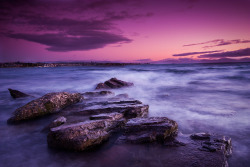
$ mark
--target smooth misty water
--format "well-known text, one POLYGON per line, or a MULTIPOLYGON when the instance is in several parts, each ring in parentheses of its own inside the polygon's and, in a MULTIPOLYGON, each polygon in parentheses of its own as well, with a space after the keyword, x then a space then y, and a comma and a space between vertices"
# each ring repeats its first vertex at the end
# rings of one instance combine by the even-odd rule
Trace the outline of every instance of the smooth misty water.
POLYGON ((229 166, 249 166, 250 160, 250 64, 198 64, 194 65, 143 65, 120 67, 68 67, 46 68, 12 68, 0 69, 0 110, 0 162, 1 166, 96 166, 143 166, 142 160, 148 159, 147 165, 156 166, 165 166, 164 155, 168 150, 157 146, 153 147, 147 146, 125 146, 111 145, 115 141, 110 141, 98 150, 92 152, 74 153, 54 150, 47 148, 46 137, 47 133, 42 130, 55 116, 48 117, 18 125, 7 125, 6 121, 11 115, 14 110, 32 100, 50 92, 66 91, 71 92, 82 92, 94 90, 97 83, 102 82, 113 77, 127 81, 133 82, 136 86, 130 88, 115 90, 116 94, 121 93, 126 93, 150 106, 149 116, 166 116, 177 121, 181 133, 187 134, 197 132, 206 132, 226 135, 231 137, 233 142, 233 155, 229 159, 229 166), (34 97, 13 100, 10 96, 7 88, 17 89, 34 96, 34 97))

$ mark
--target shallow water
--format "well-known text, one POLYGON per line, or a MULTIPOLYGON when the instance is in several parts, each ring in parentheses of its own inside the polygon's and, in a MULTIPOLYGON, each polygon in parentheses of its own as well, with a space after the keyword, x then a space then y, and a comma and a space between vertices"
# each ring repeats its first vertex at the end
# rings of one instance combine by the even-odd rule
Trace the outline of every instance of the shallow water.
POLYGON ((233 154, 229 159, 229 166, 248 166, 250 163, 250 95, 250 63, 241 63, 237 64, 203 64, 181 65, 140 65, 120 67, 67 67, 45 68, 10 68, 0 69, 0 130, 1 134, 0 147, 0 162, 1 166, 107 166, 145 166, 145 162, 151 166, 167 166, 164 157, 165 148, 146 146, 120 146, 111 144, 115 141, 110 141, 94 152, 74 153, 54 150, 47 148, 46 137, 47 133, 42 130, 55 116, 52 116, 14 126, 7 125, 6 121, 11 115, 14 110, 32 100, 50 92, 64 91, 73 92, 80 92, 93 91, 97 83, 105 81, 113 77, 135 83, 134 87, 124 89, 114 90, 116 94, 123 93, 128 93, 130 97, 137 99, 150 106, 149 116, 166 116, 178 122, 180 133, 187 134, 197 132, 206 132, 219 134, 230 136, 233 142, 233 154), (9 96, 8 88, 16 89, 34 96, 28 98, 18 99, 14 100, 9 96))

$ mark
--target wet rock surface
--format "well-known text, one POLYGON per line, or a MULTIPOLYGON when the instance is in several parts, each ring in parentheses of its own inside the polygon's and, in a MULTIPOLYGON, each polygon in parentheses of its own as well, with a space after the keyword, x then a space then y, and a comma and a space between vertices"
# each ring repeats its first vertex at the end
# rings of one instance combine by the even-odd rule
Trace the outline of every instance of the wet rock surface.
MULTIPOLYGON (((166 145, 152 143, 142 144, 131 144, 125 143, 121 144, 117 144, 110 150, 106 151, 105 154, 112 154, 114 157, 112 163, 120 164, 118 163, 121 162, 128 163, 125 165, 121 164, 120 166, 130 166, 137 167, 150 166, 183 167, 228 167, 227 158, 225 151, 229 148, 223 148, 214 152, 200 150, 201 144, 204 140, 194 140, 190 138, 190 134, 187 135, 179 133, 174 139, 167 140, 166 145), (115 154, 113 153, 114 151, 116 151, 115 154), (133 151, 130 149, 133 148, 133 151)), ((220 139, 224 137, 211 134, 214 139, 220 139)), ((112 167, 111 163, 107 162, 106 166, 111 165, 112 167)))
POLYGON ((117 120, 123 118, 123 114, 115 112, 116 113, 108 113, 110 114, 107 113, 95 115, 90 116, 90 120, 99 120, 106 119, 117 120))
POLYGON ((163 143, 165 139, 171 138, 177 135, 178 127, 177 123, 175 121, 171 120, 166 117, 151 117, 147 118, 138 118, 130 119, 126 124, 124 128, 124 132, 123 136, 119 139, 118 140, 126 142, 135 143, 143 143, 158 142, 163 143))
POLYGON ((66 123, 67 119, 65 117, 61 116, 59 117, 52 122, 49 126, 49 128, 52 128, 57 127, 65 123, 66 123))
MULTIPOLYGON (((227 166, 227 158, 232 152, 231 139, 222 136, 214 135, 207 133, 199 133, 188 135, 178 134, 178 125, 175 121, 165 117, 147 117, 148 113, 148 106, 137 100, 132 99, 126 96, 99 96, 97 92, 97 96, 92 96, 88 99, 71 107, 64 112, 67 122, 59 127, 53 128, 49 132, 47 140, 50 147, 69 150, 82 151, 90 149, 102 145, 109 139, 113 139, 115 144, 113 147, 126 144, 146 144, 153 148, 156 144, 167 149, 163 152, 167 166, 188 166, 192 167, 199 166, 227 166), (78 119, 82 117, 85 119, 78 119)), ((148 162, 148 159, 141 157, 140 161, 148 162)))
POLYGON ((48 146, 50 147, 62 149, 78 151, 82 151, 96 146, 99 145, 105 141, 109 138, 109 134, 106 130, 107 127, 104 120, 95 120, 94 121, 90 121, 82 122, 77 123, 68 125, 62 125, 58 127, 54 128, 52 128, 48 134, 47 138, 48 146))
POLYGON ((210 139, 210 137, 211 135, 207 133, 194 133, 196 134, 192 134, 190 137, 195 140, 203 140, 210 139))
MULTIPOLYGON (((226 137, 207 133, 197 133, 190 135, 184 135, 178 132, 178 123, 166 117, 148 117, 149 106, 135 99, 129 98, 127 94, 122 94, 116 95, 110 91, 97 91, 93 92, 88 92, 80 94, 70 94, 65 92, 48 94, 23 106, 16 111, 14 117, 9 119, 20 120, 16 118, 30 119, 50 113, 55 113, 57 117, 49 126, 49 131, 47 137, 48 146, 52 148, 74 151, 84 151, 99 147, 109 140, 114 142, 109 148, 105 154, 109 154, 109 150, 124 145, 128 147, 131 145, 146 145, 152 149, 159 146, 166 162, 165 166, 188 166, 193 167, 206 166, 227 166, 227 157, 232 154, 232 146, 231 139, 226 137), (42 110, 43 114, 37 116, 35 110, 42 110)), ((139 157, 137 166, 156 166, 154 165, 148 165, 155 161, 149 157, 139 157)), ((124 156, 118 152, 115 156, 119 159, 124 156)), ((138 150, 138 157, 140 154, 140 150, 138 150)))
POLYGON ((90 120, 101 120, 105 121, 106 126, 106 130, 111 133, 114 132, 116 132, 122 129, 126 125, 124 124, 128 121, 125 119, 124 120, 124 115, 120 113, 116 113, 116 112, 114 113, 110 113, 94 115, 90 116, 90 120))
POLYGON ((10 95, 14 98, 20 98, 30 96, 30 95, 24 93, 17 90, 14 90, 9 88, 8 90, 9 90, 10 95))
POLYGON ((126 81, 119 80, 116 78, 111 78, 111 79, 106 81, 103 83, 99 83, 96 88, 97 89, 115 89, 125 87, 133 86, 135 84, 128 82, 124 82, 126 81))
POLYGON ((8 123, 17 123, 21 121, 28 120, 36 118, 53 113, 57 112, 62 109, 78 102, 82 99, 82 96, 78 93, 56 92, 58 93, 49 93, 43 96, 42 97, 32 101, 21 107, 15 110, 12 117, 8 119, 8 123))
POLYGON ((66 123, 58 127, 51 129, 48 135, 47 139, 49 147, 78 151, 88 150, 90 148, 94 147, 103 143, 115 132, 121 131, 129 118, 142 117, 146 117, 148 113, 148 105, 144 105, 140 101, 129 98, 123 96, 121 100, 118 96, 114 99, 115 95, 112 93, 107 93, 112 95, 112 97, 100 96, 101 92, 88 92, 88 98, 85 98, 82 102, 68 108, 61 112, 61 115, 67 119, 66 123))
POLYGON ((223 151, 225 155, 226 156, 230 156, 232 153, 232 143, 231 138, 225 137, 226 136, 212 135, 207 133, 195 133, 197 134, 192 134, 190 137, 191 139, 196 141, 200 143, 200 147, 198 149, 202 151, 213 152, 219 151, 223 151), (202 134, 202 138, 194 138, 194 136, 200 136, 202 134), (208 137, 204 138, 204 135, 208 137))
POLYGON ((89 115, 93 114, 110 113, 116 112, 121 113, 123 114, 125 118, 145 117, 148 115, 148 110, 149 106, 147 105, 142 104, 140 101, 134 100, 124 100, 122 101, 110 101, 95 103, 86 104, 82 106, 79 107, 78 110, 73 111, 69 114, 74 115, 89 115))

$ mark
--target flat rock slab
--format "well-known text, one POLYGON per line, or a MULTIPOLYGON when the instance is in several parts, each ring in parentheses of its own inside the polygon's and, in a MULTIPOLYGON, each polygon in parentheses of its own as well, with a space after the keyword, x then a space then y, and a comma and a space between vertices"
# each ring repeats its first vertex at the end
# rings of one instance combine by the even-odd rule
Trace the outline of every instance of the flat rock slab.
POLYGON ((109 132, 117 132, 122 130, 125 125, 125 124, 127 121, 128 120, 124 119, 124 115, 122 113, 118 113, 117 112, 113 113, 109 113, 94 115, 90 116, 90 120, 101 120, 105 121, 106 125, 106 130, 109 132))
POLYGON ((133 83, 127 82, 120 80, 119 80, 116 78, 112 78, 108 80, 103 83, 99 83, 96 88, 97 89, 115 89, 125 87, 133 86, 133 83))
POLYGON ((76 103, 80 101, 83 97, 78 93, 56 92, 58 93, 49 93, 43 96, 42 97, 32 101, 21 107, 15 110, 12 117, 8 119, 8 123, 16 123, 21 121, 28 120, 36 118, 53 113, 57 112, 62 109, 66 107, 76 103))
POLYGON ((122 101, 110 101, 89 103, 78 106, 74 106, 76 107, 70 112, 70 115, 91 115, 107 113, 112 113, 116 112, 121 113, 123 114, 125 118, 145 117, 149 114, 148 113, 149 106, 144 104, 141 102, 137 100, 126 100, 122 101))
POLYGON ((101 120, 106 119, 117 120, 123 118, 123 114, 115 112, 116 113, 107 113, 95 115, 90 116, 90 120, 101 120))
MULTIPOLYGON (((120 121, 121 126, 123 125, 126 120, 126 119, 138 117, 146 117, 148 114, 148 110, 149 106, 144 104, 143 105, 140 101, 129 98, 126 98, 129 96, 125 95, 126 96, 122 95, 119 98, 120 94, 118 97, 114 95, 114 93, 108 91, 102 91, 98 92, 92 92, 82 93, 82 95, 85 94, 91 95, 86 98, 85 97, 84 95, 84 99, 80 102, 74 105, 68 107, 63 110, 59 113, 58 112, 58 117, 61 116, 65 117, 67 119, 67 123, 65 124, 70 124, 79 122, 83 122, 90 119, 92 120, 109 119, 120 118, 121 116, 123 120, 120 121), (103 96, 99 94, 105 94, 108 92, 108 96, 105 95, 103 96), (104 93, 101 92, 106 92, 104 93)), ((54 123, 52 123, 47 127, 51 127, 54 123)))
POLYGON ((168 117, 150 117, 148 118, 135 118, 131 119, 125 124, 124 131, 125 131, 123 135, 118 140, 118 142, 140 143, 160 142, 164 142, 167 138, 171 138, 175 136, 176 136, 178 130, 178 126, 176 122, 167 118, 168 117))
POLYGON ((20 98, 29 96, 31 96, 20 91, 11 89, 10 88, 8 89, 10 94, 13 98, 20 98))

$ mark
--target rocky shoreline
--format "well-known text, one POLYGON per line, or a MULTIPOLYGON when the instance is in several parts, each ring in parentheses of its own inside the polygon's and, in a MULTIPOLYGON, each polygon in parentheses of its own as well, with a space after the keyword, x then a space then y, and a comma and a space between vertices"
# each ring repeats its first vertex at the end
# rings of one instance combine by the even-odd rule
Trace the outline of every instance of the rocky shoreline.
POLYGON ((123 94, 115 95, 113 92, 105 90, 133 86, 133 84, 128 82, 122 81, 112 77, 111 79, 99 84, 96 89, 100 89, 100 91, 87 92, 83 93, 70 93, 64 92, 50 93, 32 101, 21 107, 16 110, 8 121, 9 124, 16 124, 27 120, 39 118, 51 114, 57 114, 59 117, 44 128, 48 130, 47 141, 49 147, 55 149, 60 149, 72 151, 83 151, 101 147, 103 143, 119 134, 114 144, 119 145, 124 143, 131 144, 154 144, 161 145, 168 148, 168 153, 167 157, 181 156, 174 161, 169 158, 170 166, 228 166, 226 158, 232 154, 232 143, 230 138, 220 135, 204 133, 196 133, 189 135, 185 135, 178 132, 178 126, 177 122, 166 117, 148 117, 149 105, 144 104, 140 101, 135 99, 129 98, 127 94, 123 94))

